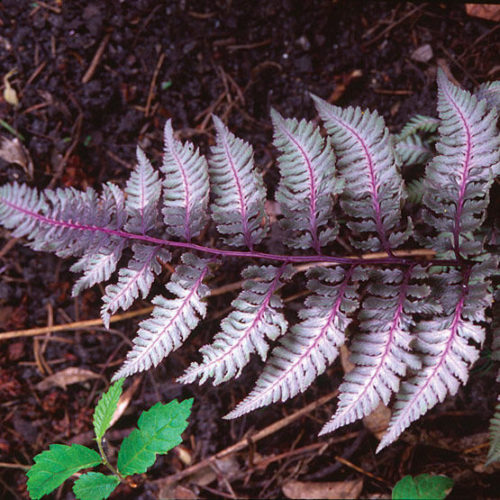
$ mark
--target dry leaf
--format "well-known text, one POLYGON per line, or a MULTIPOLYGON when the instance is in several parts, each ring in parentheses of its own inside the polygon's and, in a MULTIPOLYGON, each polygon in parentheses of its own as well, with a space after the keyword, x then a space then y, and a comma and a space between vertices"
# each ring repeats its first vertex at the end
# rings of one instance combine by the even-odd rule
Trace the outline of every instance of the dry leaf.
POLYGON ((91 379, 102 378, 104 377, 89 370, 75 367, 70 367, 55 373, 47 377, 36 385, 36 389, 40 391, 45 391, 50 389, 55 386, 59 387, 65 390, 69 384, 70 385, 83 382, 91 379))
POLYGON ((284 484, 282 488, 283 493, 287 498, 298 499, 350 499, 358 499, 363 487, 363 479, 335 482, 311 482, 289 481, 284 484))
POLYGON ((30 156, 28 152, 21 143, 18 138, 10 139, 0 135, 0 158, 1 158, 8 163, 14 163, 20 165, 29 177, 31 179, 33 179, 33 164, 30 156))
POLYGON ((16 90, 11 86, 9 79, 12 76, 18 71, 14 68, 5 75, 3 79, 4 87, 3 96, 6 102, 14 107, 19 107, 19 101, 16 90))
POLYGON ((363 422, 365 427, 376 437, 380 440, 387 429, 391 418, 391 410, 381 402, 373 411, 373 412, 363 418, 363 422))
MULTIPOLYGON (((381 402, 370 415, 363 417, 363 422, 366 428, 371 432, 379 439, 381 438, 388 426, 391 416, 391 411, 381 402)), ((342 345, 340 348, 340 358, 344 373, 349 373, 354 369, 356 365, 350 361, 350 352, 346 346, 342 345)))
POLYGON ((500 21, 500 5, 488 4, 465 4, 467 15, 493 21, 498 22, 500 21))
POLYGON ((417 48, 411 55, 411 59, 416 60, 414 61, 425 63, 430 61, 433 57, 433 49, 428 43, 417 48))
POLYGON ((190 489, 181 485, 177 485, 172 487, 166 487, 160 490, 159 494, 159 498, 163 500, 195 500, 200 497, 194 492, 190 489))
POLYGON ((116 422, 123 414, 128 407, 133 396, 135 392, 139 386, 141 382, 143 377, 139 376, 140 377, 135 378, 132 384, 128 389, 123 392, 118 401, 117 407, 111 419, 109 427, 113 426, 116 422))

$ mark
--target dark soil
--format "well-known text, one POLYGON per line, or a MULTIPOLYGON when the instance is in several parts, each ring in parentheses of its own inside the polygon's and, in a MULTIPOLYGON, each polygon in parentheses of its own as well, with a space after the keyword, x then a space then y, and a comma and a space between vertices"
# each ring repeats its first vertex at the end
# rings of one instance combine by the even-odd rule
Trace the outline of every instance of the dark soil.
MULTIPOLYGON (((97 187, 103 181, 123 182, 132 166, 138 141, 156 161, 160 156, 163 123, 171 117, 182 138, 191 138, 205 149, 212 139, 211 112, 221 116, 235 133, 254 144, 257 164, 264 169, 270 194, 277 179, 274 168, 269 111, 272 106, 287 116, 314 117, 309 91, 340 105, 352 104, 379 110, 394 131, 414 113, 434 114, 436 67, 445 66, 466 89, 500 77, 498 24, 467 16, 463 5, 324 0, 306 1, 291 0, 232 2, 228 0, 131 1, 3 0, 0 6, 0 76, 18 68, 10 80, 21 101, 17 110, 0 98, 1 135, 12 138, 5 124, 20 136, 34 164, 34 180, 20 166, 0 160, 0 182, 21 180, 41 188, 51 186, 97 187), (432 47, 433 57, 426 63, 411 59, 414 51, 426 43, 432 47)), ((237 455, 232 472, 221 473, 205 486, 181 482, 201 497, 281 497, 283 484, 290 479, 328 481, 364 478, 363 497, 390 494, 390 486, 404 475, 426 472, 446 474, 457 481, 452 496, 468 498, 498 497, 498 475, 493 467, 484 468, 488 421, 495 400, 493 370, 481 361, 465 389, 412 426, 399 442, 375 456, 376 439, 359 423, 337 432, 334 437, 351 433, 354 437, 339 444, 273 461, 265 470, 252 467, 258 457, 275 455, 318 442, 317 432, 335 409, 333 401, 237 455), (374 476, 370 477, 334 460, 341 456, 374 476)), ((54 443, 81 442, 91 446, 92 408, 128 349, 127 339, 135 333, 139 319, 115 323, 111 333, 98 329, 54 334, 49 339, 24 337, 0 343, 0 498, 27 498, 23 470, 2 467, 6 464, 32 464, 32 457, 54 443), (49 373, 69 367, 93 370, 104 378, 42 392, 35 387, 49 373)), ((185 433, 185 448, 197 462, 332 391, 342 378, 342 369, 336 364, 303 395, 230 423, 220 418, 246 393, 260 366, 255 360, 237 381, 219 388, 178 385, 174 380, 195 356, 197 348, 216 330, 218 314, 230 304, 230 294, 210 300, 209 319, 193 341, 143 378, 124 417, 110 436, 111 449, 130 430, 141 410, 159 401, 195 396, 191 427, 185 433)), ((71 263, 47 254, 33 252, 19 243, 12 246, 6 232, 1 243, 0 326, 6 331, 98 318, 100 293, 97 287, 75 300, 69 295, 74 277, 68 270, 71 263)), ((165 477, 184 468, 176 452, 160 459, 147 475, 152 480, 165 477)), ((136 491, 121 486, 115 498, 157 498, 155 482, 142 481, 136 491)), ((227 264, 224 283, 238 281, 237 268, 227 264)), ((67 484, 57 498, 72 498, 67 484)))

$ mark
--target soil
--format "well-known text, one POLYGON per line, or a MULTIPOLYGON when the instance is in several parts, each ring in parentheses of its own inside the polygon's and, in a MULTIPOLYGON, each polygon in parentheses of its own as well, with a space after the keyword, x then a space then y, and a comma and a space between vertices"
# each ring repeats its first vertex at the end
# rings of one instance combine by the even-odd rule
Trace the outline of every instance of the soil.
MULTIPOLYGON (((269 111, 272 106, 287 116, 314 117, 310 91, 339 105, 355 105, 379 110, 392 130, 397 130, 412 114, 435 114, 437 66, 447 68, 465 89, 500 77, 498 24, 468 16, 462 4, 368 2, 347 0, 206 1, 126 1, 3 0, 0 6, 0 76, 16 67, 17 71, 9 80, 20 101, 18 108, 0 98, 0 134, 11 139, 17 134, 33 162, 34 174, 16 164, 0 159, 0 183, 16 180, 42 188, 48 186, 98 187, 101 182, 112 181, 123 185, 133 163, 137 142, 157 161, 161 155, 162 124, 170 117, 182 138, 190 138, 205 150, 212 140, 211 113, 221 116, 234 133, 253 143, 257 164, 267 172, 265 178, 271 197, 277 176, 273 163, 269 111), (427 44, 433 51, 426 63, 415 59, 415 50, 427 44)), ((494 371, 485 352, 465 388, 414 424, 397 443, 375 456, 377 441, 359 422, 337 432, 332 438, 345 437, 344 441, 294 454, 286 452, 320 442, 316 434, 335 409, 334 399, 222 463, 210 482, 184 478, 174 496, 274 498, 282 496, 282 486, 290 480, 339 481, 363 478, 362 497, 389 497, 391 485, 406 474, 441 473, 456 479, 451 497, 495 498, 498 494, 499 469, 485 467, 488 421, 494 405, 494 371), (260 459, 286 454, 261 468, 254 466, 260 459)), ((0 498, 27 498, 24 472, 16 464, 32 465, 32 457, 54 443, 80 442, 91 446, 92 408, 116 367, 121 364, 140 317, 113 324, 110 333, 99 327, 38 337, 21 337, 0 343, 0 498), (36 385, 49 374, 70 367, 94 371, 100 378, 42 391, 36 385)), ((111 453, 135 423, 140 411, 160 400, 195 397, 195 404, 183 450, 160 458, 135 490, 121 485, 114 498, 158 498, 159 480, 183 469, 183 455, 187 453, 194 464, 333 391, 342 378, 342 368, 336 363, 305 394, 231 422, 220 418, 244 396, 261 366, 255 359, 240 378, 219 388, 178 385, 175 381, 210 334, 216 333, 219 318, 234 296, 227 294, 210 300, 208 318, 201 333, 156 369, 142 376, 126 413, 109 436, 111 453)), ((7 331, 98 318, 100 290, 96 287, 75 300, 71 296, 71 262, 28 249, 1 232, 0 326, 7 331)), ((236 266, 226 265, 223 283, 239 281, 236 266)), ((54 498, 73 498, 68 484, 54 498)))

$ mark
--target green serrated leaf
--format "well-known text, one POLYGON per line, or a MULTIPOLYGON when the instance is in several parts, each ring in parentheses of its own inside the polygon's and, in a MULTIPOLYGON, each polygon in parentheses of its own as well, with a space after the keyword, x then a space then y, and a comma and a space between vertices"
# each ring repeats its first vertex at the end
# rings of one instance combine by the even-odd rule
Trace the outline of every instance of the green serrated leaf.
POLYGON ((148 410, 142 413, 138 421, 138 429, 134 429, 123 441, 118 454, 118 470, 124 475, 128 475, 145 472, 156 461, 156 454, 164 454, 182 442, 181 434, 189 424, 186 419, 190 416, 193 399, 189 399, 179 403, 176 399, 167 404, 158 403, 148 410))
POLYGON ((74 482, 73 491, 78 500, 100 500, 107 499, 121 481, 116 476, 93 472, 90 472, 83 475, 77 480, 74 482))
POLYGON ((114 413, 117 407, 118 401, 122 393, 122 387, 125 379, 123 377, 113 384, 102 396, 96 406, 93 417, 94 430, 97 438, 101 439, 109 427, 114 413))
POLYGON ((28 479, 27 486, 31 499, 36 500, 51 492, 59 486, 67 479, 80 470, 98 465, 102 463, 100 455, 95 451, 79 444, 72 444, 71 446, 56 444, 51 444, 49 449, 41 453, 34 457, 35 464, 31 467, 27 473, 28 479))
POLYGON ((428 474, 423 474, 413 477, 408 475, 404 477, 399 481, 395 485, 392 492, 392 500, 419 500, 430 499, 441 500, 445 498, 452 489, 454 482, 452 479, 445 476, 436 476, 428 474))

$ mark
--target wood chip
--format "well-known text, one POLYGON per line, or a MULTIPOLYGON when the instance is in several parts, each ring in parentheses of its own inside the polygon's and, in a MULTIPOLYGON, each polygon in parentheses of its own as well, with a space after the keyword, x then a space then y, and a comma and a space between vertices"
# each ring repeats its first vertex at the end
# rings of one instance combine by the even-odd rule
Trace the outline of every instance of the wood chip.
POLYGON ((469 16, 476 17, 496 22, 500 22, 500 5, 488 4, 475 4, 469 3, 465 5, 466 9, 466 12, 469 16))

